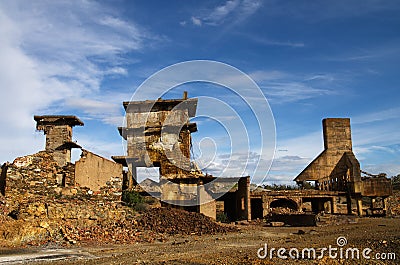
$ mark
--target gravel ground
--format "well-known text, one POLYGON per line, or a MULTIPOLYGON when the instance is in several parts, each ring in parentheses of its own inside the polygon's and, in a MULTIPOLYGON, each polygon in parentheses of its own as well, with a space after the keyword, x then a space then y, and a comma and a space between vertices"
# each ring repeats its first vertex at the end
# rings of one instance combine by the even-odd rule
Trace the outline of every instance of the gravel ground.
MULTIPOLYGON (((360 218, 357 223, 350 224, 332 225, 321 227, 267 227, 261 224, 255 225, 241 225, 238 232, 221 233, 213 235, 178 235, 168 236, 165 242, 144 243, 117 245, 86 245, 68 248, 73 251, 87 253, 97 258, 69 259, 50 262, 54 264, 94 264, 98 265, 107 264, 399 264, 400 254, 400 218, 360 218), (271 259, 267 258, 261 259, 257 257, 257 250, 267 244, 269 249, 282 247, 287 249, 294 248, 300 249, 307 248, 337 247, 337 238, 341 235, 347 239, 347 244, 341 248, 345 250, 350 247, 362 250, 367 247, 373 249, 369 256, 373 257, 377 253, 396 253, 398 260, 385 261, 373 259, 368 260, 364 259, 329 259, 327 251, 322 259, 310 260, 294 260, 290 259, 284 260, 276 258, 276 250, 274 254, 275 258, 271 259)), ((48 264, 50 263, 41 261, 34 264, 48 264)), ((321 251, 317 251, 318 256, 321 251)))

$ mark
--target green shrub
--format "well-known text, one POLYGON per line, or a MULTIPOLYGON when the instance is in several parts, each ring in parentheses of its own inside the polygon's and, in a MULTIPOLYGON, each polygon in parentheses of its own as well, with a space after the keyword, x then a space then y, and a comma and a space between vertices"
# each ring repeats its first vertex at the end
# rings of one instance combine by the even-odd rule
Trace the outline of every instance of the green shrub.
POLYGON ((126 205, 130 207, 134 207, 135 205, 139 203, 143 203, 144 199, 139 193, 135 191, 131 191, 125 190, 122 194, 122 201, 125 202, 126 205))
POLYGON ((223 223, 230 223, 230 221, 226 213, 220 212, 221 213, 217 213, 216 218, 217 221, 223 223))

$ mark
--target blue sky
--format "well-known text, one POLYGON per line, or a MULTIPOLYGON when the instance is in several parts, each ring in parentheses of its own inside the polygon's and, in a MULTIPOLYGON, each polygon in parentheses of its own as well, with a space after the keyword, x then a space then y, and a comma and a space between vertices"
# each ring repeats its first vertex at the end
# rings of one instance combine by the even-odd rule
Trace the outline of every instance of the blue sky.
MULTIPOLYGON (((85 127, 75 128, 74 137, 84 147, 107 157, 123 154, 123 143, 116 128, 122 124, 124 114, 121 102, 130 99, 137 87, 151 75, 169 65, 189 60, 213 60, 232 65, 250 76, 259 86, 267 99, 274 115, 276 126, 276 154, 267 182, 288 183, 323 149, 321 120, 326 117, 351 117, 354 150, 364 170, 373 173, 385 172, 391 175, 400 174, 400 72, 400 3, 396 1, 276 1, 235 0, 225 1, 0 1, 0 76, 1 102, 0 162, 11 161, 16 157, 35 152, 44 147, 44 135, 34 130, 33 114, 75 114, 85 122, 85 127)), ((230 144, 220 127, 204 121, 199 121, 199 132, 194 135, 196 143, 202 142, 204 148, 212 153, 216 143, 217 150, 207 170, 212 173, 225 164, 227 146, 230 144)), ((208 84, 192 84, 176 88, 170 95, 180 95, 183 89, 189 90, 189 96, 207 95, 212 98, 228 99, 227 90, 208 84)), ((243 168, 243 155, 241 150, 231 154, 235 162, 231 169, 231 175, 243 168)), ((268 171, 268 162, 261 159, 261 169, 268 171)), ((250 156, 256 159, 260 155, 252 149, 250 156)), ((251 123, 246 129, 252 132, 251 123)), ((244 111, 241 118, 248 118, 244 111)))

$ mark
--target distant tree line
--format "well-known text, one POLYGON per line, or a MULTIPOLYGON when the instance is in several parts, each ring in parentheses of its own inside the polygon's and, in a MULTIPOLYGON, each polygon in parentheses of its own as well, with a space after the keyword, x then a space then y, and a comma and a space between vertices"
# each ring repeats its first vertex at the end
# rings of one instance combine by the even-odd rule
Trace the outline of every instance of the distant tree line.
POLYGON ((392 180, 393 189, 398 190, 400 190, 400 174, 396 175, 398 176, 394 176, 390 179, 392 180))

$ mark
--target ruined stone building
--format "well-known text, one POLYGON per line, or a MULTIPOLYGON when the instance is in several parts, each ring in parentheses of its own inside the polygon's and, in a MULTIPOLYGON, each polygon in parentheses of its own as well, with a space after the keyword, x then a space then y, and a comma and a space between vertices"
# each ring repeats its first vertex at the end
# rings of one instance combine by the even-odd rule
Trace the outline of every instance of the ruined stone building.
MULTIPOLYGON (((191 147, 191 133, 198 131, 196 123, 190 122, 190 118, 195 116, 198 100, 194 98, 187 98, 186 91, 182 99, 164 99, 128 102, 122 102, 126 113, 126 127, 118 128, 121 135, 127 142, 127 156, 113 156, 113 160, 128 167, 132 175, 129 179, 128 187, 130 188, 137 183, 137 169, 143 167, 157 167, 159 172, 158 185, 153 181, 151 185, 159 187, 151 187, 152 191, 159 190, 159 194, 153 194, 148 188, 147 192, 161 199, 166 205, 183 208, 192 211, 196 211, 215 218, 216 214, 216 204, 212 192, 205 189, 204 185, 216 179, 212 176, 204 174, 194 167, 190 159, 191 147)), ((235 211, 240 208, 234 199, 231 203, 235 211)), ((240 187, 246 189, 250 186, 246 181, 244 187, 241 183, 240 187)), ((246 199, 246 209, 248 209, 248 204, 246 199)), ((144 183, 151 183, 145 179, 144 183)))
MULTIPOLYGON (((348 207, 348 213, 351 213, 351 202, 353 198, 356 202, 357 210, 358 215, 363 215, 362 204, 362 197, 365 196, 373 198, 380 197, 385 199, 392 194, 392 191, 390 179, 382 178, 362 178, 361 173, 360 164, 353 152, 351 136, 350 119, 346 118, 328 118, 323 120, 324 151, 309 164, 294 180, 300 185, 306 181, 313 181, 317 190, 324 191, 329 191, 346 192, 348 207)), ((383 208, 386 210, 385 202, 383 208)))
POLYGON ((154 101, 149 100, 132 102, 124 102, 123 105, 126 112, 126 127, 122 127, 118 128, 121 135, 127 142, 127 156, 118 157, 114 155, 114 160, 130 167, 130 171, 133 175, 133 180, 130 180, 129 188, 132 186, 132 181, 137 179, 136 174, 138 167, 159 167, 160 176, 166 179, 174 179, 191 178, 190 173, 190 155, 191 133, 197 131, 197 127, 195 123, 190 123, 189 118, 195 116, 197 105, 197 99, 183 99, 163 100, 159 99, 154 101))
MULTIPOLYGON (((188 98, 185 92, 182 99, 162 99, 141 101, 123 102, 123 106, 126 112, 126 126, 118 128, 121 135, 127 142, 127 151, 125 156, 112 156, 114 162, 82 148, 77 143, 72 141, 72 127, 84 125, 76 116, 49 115, 43 116, 34 116, 37 130, 43 131, 46 136, 45 150, 35 154, 15 159, 13 163, 7 163, 2 166, 0 174, 0 193, 17 205, 20 197, 27 202, 34 201, 36 197, 81 196, 90 199, 117 202, 121 197, 123 179, 127 181, 126 189, 138 189, 142 194, 151 195, 160 199, 163 206, 181 208, 202 213, 216 219, 217 209, 224 212, 230 220, 264 218, 275 208, 288 208, 294 211, 303 212, 307 203, 311 204, 311 211, 315 213, 326 211, 337 214, 337 198, 346 197, 347 213, 351 214, 355 203, 358 215, 369 214, 385 214, 387 210, 386 198, 392 194, 391 180, 381 175, 372 175, 362 171, 359 163, 352 150, 350 119, 329 118, 323 120, 324 150, 294 179, 300 186, 306 182, 313 182, 316 189, 273 191, 258 189, 250 192, 250 177, 217 178, 201 172, 191 161, 191 153, 192 133, 197 131, 197 124, 189 121, 191 117, 195 117, 198 100, 194 98, 188 98), (138 184, 138 169, 145 168, 157 168, 158 174, 157 179, 144 179, 138 184), (82 150, 81 158, 75 163, 71 163, 71 148, 78 148, 82 150), (363 209, 362 200, 367 197, 371 200, 369 209, 363 209), (129 167, 129 174, 123 174, 123 166, 129 167)), ((289 220, 299 224, 300 214, 289 220)), ((310 216, 304 215, 302 221, 310 216)))
POLYGON ((356 212, 359 216, 367 213, 371 215, 385 215, 387 211, 387 205, 386 200, 392 193, 391 181, 383 176, 377 176, 363 177, 359 162, 352 150, 352 144, 350 123, 350 119, 346 118, 329 118, 322 120, 323 128, 324 150, 294 179, 301 187, 308 182, 314 183, 314 189, 286 190, 275 191, 259 189, 252 191, 251 196, 251 211, 252 219, 265 217, 275 208, 285 208, 298 213, 293 216, 289 215, 291 214, 279 216, 286 219, 279 220, 298 225, 304 225, 315 224, 315 220, 309 219, 307 215, 302 216, 297 212, 304 212, 307 204, 311 205, 311 210, 314 214, 323 212, 327 212, 332 214, 343 213, 337 209, 337 203, 341 198, 345 198, 347 214, 353 214, 353 204, 355 204, 356 212), (371 200, 369 209, 363 209, 362 199, 367 197, 371 200), (376 202, 377 198, 381 201, 380 206, 376 202))
POLYGON ((78 144, 72 141, 72 128, 75 126, 82 126, 85 124, 75 116, 59 115, 46 115, 44 116, 34 116, 34 120, 36 121, 36 129, 44 132, 46 136, 46 141, 45 150, 52 153, 55 161, 57 161, 60 166, 63 166, 70 162, 71 162, 71 148, 81 148, 78 144))
POLYGON ((122 166, 82 148, 82 147, 72 140, 73 130, 72 130, 74 126, 83 126, 84 124, 80 119, 75 116, 69 115, 44 115, 42 116, 34 116, 34 120, 37 122, 36 127, 37 130, 43 131, 46 137, 45 151, 53 156, 53 159, 57 162, 59 166, 63 167, 71 164, 71 148, 77 148, 82 149, 81 159, 76 162, 76 165, 72 165, 72 177, 66 182, 65 178, 59 182, 65 187, 67 183, 70 186, 78 185, 86 187, 94 191, 99 191, 101 187, 106 185, 107 182, 114 181, 116 180, 122 183, 122 166))

